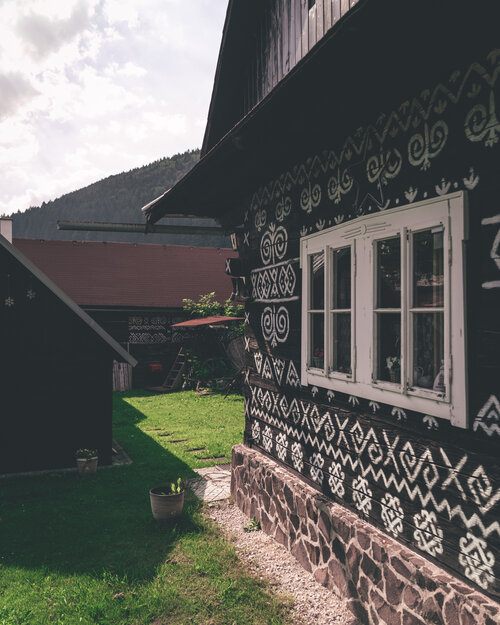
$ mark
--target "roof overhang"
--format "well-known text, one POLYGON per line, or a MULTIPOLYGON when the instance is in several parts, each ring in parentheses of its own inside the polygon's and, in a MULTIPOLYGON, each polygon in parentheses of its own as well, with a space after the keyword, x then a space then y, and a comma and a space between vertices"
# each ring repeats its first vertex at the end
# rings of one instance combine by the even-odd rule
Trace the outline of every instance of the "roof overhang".
POLYGON ((178 323, 171 326, 177 328, 191 328, 211 326, 224 325, 236 321, 242 321, 244 317, 216 316, 211 316, 209 317, 193 319, 178 323))
POLYGON ((1 235, 0 238, 0 246, 4 247, 8 252, 71 310, 77 316, 97 334, 109 347, 115 354, 118 359, 127 363, 134 367, 138 361, 129 353, 112 337, 60 288, 53 282, 11 243, 1 235))
MULTIPOLYGON (((241 223, 241 214, 234 207, 260 186, 304 159, 304 155, 333 147, 357 127, 372 122, 379 112, 387 111, 435 82, 449 79, 449 72, 471 60, 471 56, 487 52, 499 44, 498 27, 500 15, 500 3, 495 0, 360 0, 285 77, 269 94, 242 119, 171 189, 144 209, 148 223, 154 223, 166 215, 184 213, 217 218, 227 227, 241 223)), ((222 48, 221 56, 231 52, 222 48)))

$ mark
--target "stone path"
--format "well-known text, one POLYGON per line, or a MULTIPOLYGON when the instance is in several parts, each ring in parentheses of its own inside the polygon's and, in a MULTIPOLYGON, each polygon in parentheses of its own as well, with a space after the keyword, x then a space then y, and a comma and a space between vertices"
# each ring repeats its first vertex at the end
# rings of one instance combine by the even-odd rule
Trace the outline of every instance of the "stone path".
POLYGON ((227 499, 230 495, 231 468, 229 464, 226 464, 194 470, 200 477, 190 479, 186 482, 190 488, 199 499, 206 502, 213 502, 227 499))

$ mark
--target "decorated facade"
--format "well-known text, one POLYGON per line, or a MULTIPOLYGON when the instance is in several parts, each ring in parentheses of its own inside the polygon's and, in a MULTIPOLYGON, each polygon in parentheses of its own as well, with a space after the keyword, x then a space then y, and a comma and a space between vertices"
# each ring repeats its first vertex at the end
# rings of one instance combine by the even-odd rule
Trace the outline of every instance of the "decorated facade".
MULTIPOLYGON (((317 1, 258 3, 250 10, 230 1, 201 163, 146 213, 151 221, 177 209, 181 201, 234 227, 242 264, 241 277, 251 290, 246 303, 246 445, 275 460, 328 499, 344 507, 382 532, 498 602, 500 594, 500 499, 498 455, 500 440, 500 176, 500 41, 491 25, 499 18, 495 2, 408 3, 362 1, 355 3, 317 1), (200 201, 195 185, 214 173, 225 162, 216 193, 200 201), (261 27, 237 40, 242 23, 261 27), (292 56, 298 45, 305 54, 292 56)), ((251 485, 247 510, 269 512, 268 482, 251 485)), ((300 541, 317 546, 317 539, 295 527, 283 541, 293 550, 300 541)), ((366 610, 362 614, 367 622, 413 622, 400 605, 395 620, 378 620, 366 610)), ((356 578, 346 581, 346 593, 363 603, 362 591, 356 578)), ((411 607, 412 619, 425 613, 411 607)))

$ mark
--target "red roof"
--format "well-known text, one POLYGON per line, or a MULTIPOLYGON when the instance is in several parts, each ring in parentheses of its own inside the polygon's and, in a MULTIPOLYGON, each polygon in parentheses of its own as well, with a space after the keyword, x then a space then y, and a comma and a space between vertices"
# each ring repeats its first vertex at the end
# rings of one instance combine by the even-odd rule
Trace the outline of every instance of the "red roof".
POLYGON ((198 299, 200 295, 214 291, 219 301, 227 299, 231 293, 231 280, 225 273, 225 258, 237 256, 233 249, 188 246, 110 242, 78 242, 58 240, 14 239, 13 244, 30 260, 78 304, 84 306, 120 306, 182 308, 182 298, 198 299))
POLYGON ((208 316, 210 317, 192 319, 172 325, 172 327, 196 327, 208 325, 217 325, 233 321, 240 321, 244 319, 243 317, 216 316, 215 316, 208 316))

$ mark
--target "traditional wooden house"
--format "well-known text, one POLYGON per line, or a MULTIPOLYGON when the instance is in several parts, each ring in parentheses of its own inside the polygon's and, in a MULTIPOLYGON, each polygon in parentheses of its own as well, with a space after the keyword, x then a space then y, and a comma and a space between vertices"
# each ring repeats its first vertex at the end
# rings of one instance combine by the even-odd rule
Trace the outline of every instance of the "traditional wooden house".
POLYGON ((14 245, 79 305, 123 347, 139 361, 133 372, 133 387, 139 387, 163 381, 180 348, 171 324, 189 319, 183 308, 183 297, 197 301, 201 295, 214 291, 221 302, 231 295, 231 281, 224 272, 225 257, 236 255, 231 249, 160 244, 21 239, 14 238, 14 245))
POLYGON ((75 451, 79 448, 98 449, 100 464, 110 464, 112 457, 112 376, 113 360, 119 360, 135 366, 136 360, 128 353, 72 300, 4 237, 0 235, 0 344, 1 348, 0 369, 0 474, 35 470, 63 468, 75 465, 75 451))
POLYGON ((229 1, 201 160, 187 176, 145 210, 149 222, 182 210, 216 218, 236 233, 242 270, 253 292, 246 306, 247 391, 245 444, 233 450, 233 492, 236 502, 297 556, 320 582, 342 593, 363 622, 378 624, 498 623, 500 588, 500 502, 498 454, 500 439, 500 122, 500 68, 499 5, 496 1, 307 0, 229 1))

